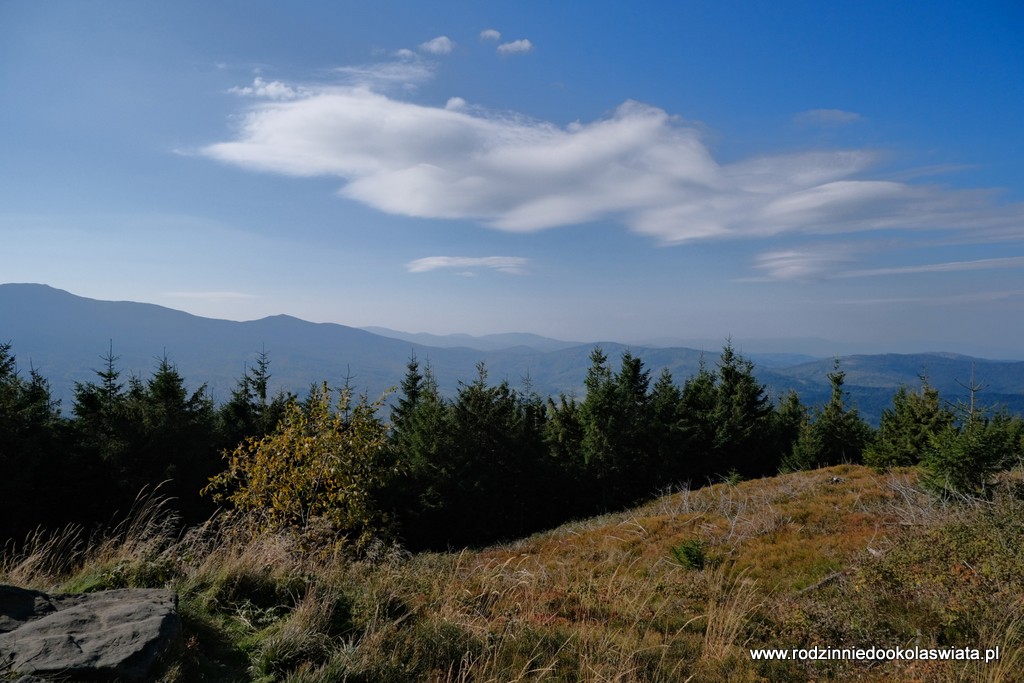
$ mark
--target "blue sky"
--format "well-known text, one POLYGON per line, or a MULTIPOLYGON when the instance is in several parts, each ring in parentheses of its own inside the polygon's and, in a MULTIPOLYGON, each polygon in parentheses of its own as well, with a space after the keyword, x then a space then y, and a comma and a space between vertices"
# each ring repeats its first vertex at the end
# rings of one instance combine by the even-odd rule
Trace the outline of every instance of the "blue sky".
POLYGON ((94 298, 152 302, 208 316, 243 320, 284 312, 310 320, 438 333, 528 331, 564 339, 636 342, 658 338, 754 339, 820 337, 838 341, 836 350, 947 350, 1023 358, 1024 318, 1024 7, 1018 2, 519 2, 119 2, 4 0, 0 5, 0 236, 5 249, 0 282, 41 282, 94 298))

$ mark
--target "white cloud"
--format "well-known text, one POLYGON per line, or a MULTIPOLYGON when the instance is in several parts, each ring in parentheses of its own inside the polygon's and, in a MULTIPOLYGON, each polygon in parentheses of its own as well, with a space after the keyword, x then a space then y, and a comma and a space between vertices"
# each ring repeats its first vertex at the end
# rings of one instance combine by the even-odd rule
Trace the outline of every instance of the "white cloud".
POLYGON ((859 113, 846 111, 838 109, 815 109, 798 113, 794 117, 794 121, 799 124, 804 125, 834 126, 855 123, 864 119, 859 113))
MULTIPOLYGON (((417 259, 406 264, 408 272, 419 273, 448 268, 466 269, 481 268, 492 269, 502 273, 519 275, 524 274, 529 263, 528 259, 520 257, 499 256, 475 257, 434 256, 417 259)), ((476 274, 471 270, 463 270, 457 274, 465 276, 471 276, 476 274)))
POLYGON ((961 261, 853 269, 847 267, 854 259, 854 253, 864 249, 852 245, 832 244, 766 252, 756 257, 754 267, 766 274, 764 280, 783 281, 809 281, 833 279, 867 278, 898 275, 908 275, 930 273, 944 273, 981 270, 1024 268, 1024 256, 990 258, 961 261))
POLYGON ((756 257, 755 268, 765 273, 768 280, 792 281, 811 281, 832 277, 841 270, 842 265, 851 260, 850 254, 845 254, 842 245, 831 245, 826 247, 808 248, 798 248, 766 252, 756 257))
POLYGON ((274 100, 288 100, 298 98, 301 94, 301 89, 297 89, 287 85, 279 81, 272 81, 268 82, 260 77, 256 77, 251 86, 235 87, 230 88, 228 92, 248 97, 262 98, 274 100))
POLYGON ((854 270, 849 271, 839 274, 838 277, 848 278, 927 273, 938 273, 1011 268, 1024 268, 1024 256, 1013 257, 991 258, 962 261, 890 267, 854 270))
POLYGON ((526 39, 517 40, 501 44, 497 48, 497 52, 500 54, 518 54, 527 53, 533 50, 533 45, 530 40, 526 39))
POLYGON ((419 47, 421 51, 436 55, 444 55, 449 54, 453 51, 455 44, 448 36, 439 36, 423 43, 419 47))
MULTIPOLYGON (((417 54, 409 52, 412 57, 395 61, 340 67, 334 70, 350 85, 377 90, 385 90, 393 86, 412 87, 434 78, 434 67, 421 59, 417 54)), ((322 95, 331 92, 332 88, 324 87, 318 92, 322 95)))
POLYGON ((1024 290, 1005 290, 985 291, 951 295, 929 296, 895 297, 881 298, 837 300, 833 303, 842 305, 861 306, 874 306, 888 304, 922 304, 938 306, 946 308, 953 304, 1003 302, 1007 301, 1011 302, 1024 301, 1024 290))
POLYGON ((486 29, 481 32, 479 36, 481 40, 500 40, 501 36, 500 32, 494 29, 486 29))
MULTIPOLYGON (((202 154, 244 168, 301 176, 335 176, 343 182, 340 195, 388 213, 419 217, 474 220, 492 228, 521 232, 611 219, 667 245, 701 239, 730 239, 790 234, 843 234, 875 230, 955 230, 975 241, 985 234, 1000 240, 1019 240, 1024 232, 1024 205, 1001 203, 992 191, 964 190, 865 177, 882 155, 873 150, 855 149, 772 155, 719 163, 706 143, 701 129, 650 105, 627 101, 606 118, 562 126, 511 115, 493 115, 452 97, 444 107, 423 106, 380 93, 393 84, 410 85, 434 73, 418 60, 342 68, 347 84, 304 88, 302 98, 271 100, 249 108, 235 139, 206 146, 202 154)), ((809 273, 812 266, 777 260, 760 266, 769 273, 809 273)))

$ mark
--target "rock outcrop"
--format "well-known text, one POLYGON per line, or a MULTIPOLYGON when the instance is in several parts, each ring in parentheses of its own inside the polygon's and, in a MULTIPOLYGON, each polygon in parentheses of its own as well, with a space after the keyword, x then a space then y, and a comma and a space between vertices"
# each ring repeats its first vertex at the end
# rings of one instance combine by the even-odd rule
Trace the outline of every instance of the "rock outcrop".
POLYGON ((0 673, 25 674, 25 680, 58 676, 63 680, 100 680, 141 681, 149 675, 158 657, 178 638, 181 628, 174 591, 159 589, 124 589, 77 595, 49 595, 42 592, 0 585, 0 673))

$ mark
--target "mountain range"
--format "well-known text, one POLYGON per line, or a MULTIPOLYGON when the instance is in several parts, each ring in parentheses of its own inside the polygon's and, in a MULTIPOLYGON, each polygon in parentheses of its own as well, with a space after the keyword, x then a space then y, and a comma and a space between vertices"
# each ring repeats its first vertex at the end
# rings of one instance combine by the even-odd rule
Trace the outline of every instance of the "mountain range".
MULTIPOLYGON (((442 393, 454 396, 460 381, 469 382, 477 376, 477 363, 484 363, 492 382, 506 380, 519 388, 526 382, 541 395, 573 394, 581 396, 592 349, 599 344, 615 369, 622 353, 627 350, 642 358, 654 377, 667 367, 679 384, 697 371, 701 362, 715 363, 718 352, 682 347, 627 346, 616 342, 568 342, 525 333, 483 336, 413 334, 382 328, 360 329, 332 323, 311 323, 284 314, 243 322, 205 318, 153 304, 89 299, 41 284, 0 284, 0 342, 10 342, 22 373, 33 367, 49 380, 54 394, 68 410, 72 403, 75 383, 96 380, 95 370, 105 366, 104 357, 113 352, 123 376, 147 377, 165 355, 193 388, 204 382, 215 400, 224 400, 248 367, 266 350, 271 363, 271 387, 303 394, 311 384, 326 380, 336 387, 346 383, 374 398, 400 382, 411 355, 432 367, 442 393)), ((1024 412, 1024 362, 987 360, 954 353, 843 355, 841 363, 852 400, 866 418, 875 423, 899 386, 918 387, 923 373, 949 402, 966 398, 966 386, 972 379, 984 388, 979 397, 984 404, 1004 406, 1014 412, 1024 412)), ((753 361, 758 378, 776 397, 793 388, 807 404, 819 404, 829 397, 828 375, 835 359, 777 352, 745 355, 753 361)))

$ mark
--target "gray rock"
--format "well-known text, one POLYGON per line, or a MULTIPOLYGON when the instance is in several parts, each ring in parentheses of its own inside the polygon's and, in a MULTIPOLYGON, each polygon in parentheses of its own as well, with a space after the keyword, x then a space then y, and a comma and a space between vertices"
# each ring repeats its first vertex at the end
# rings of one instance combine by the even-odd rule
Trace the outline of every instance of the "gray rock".
POLYGON ((41 592, 4 585, 0 585, 0 633, 5 633, 21 626, 24 622, 55 611, 55 608, 47 595, 41 592))
POLYGON ((0 586, 0 671, 43 676, 58 676, 75 680, 100 680, 141 681, 148 676, 158 656, 178 638, 181 628, 174 591, 159 589, 125 589, 78 595, 53 595, 7 586, 0 586))

